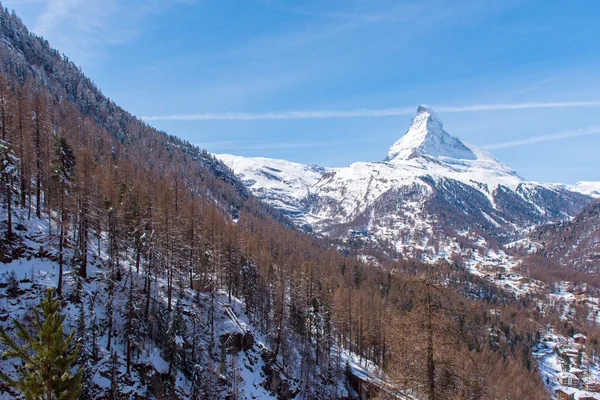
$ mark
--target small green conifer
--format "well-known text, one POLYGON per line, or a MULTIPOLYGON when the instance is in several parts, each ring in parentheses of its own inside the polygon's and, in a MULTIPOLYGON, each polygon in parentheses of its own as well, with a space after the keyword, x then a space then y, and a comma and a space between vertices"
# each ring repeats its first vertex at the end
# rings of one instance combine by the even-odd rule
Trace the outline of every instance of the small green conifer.
POLYGON ((25 344, 20 345, 8 335, 4 329, 0 326, 0 341, 7 345, 8 349, 2 354, 3 359, 16 358, 21 359, 21 365, 15 365, 19 377, 15 379, 11 378, 4 372, 0 370, 0 379, 21 393, 27 400, 74 400, 78 398, 81 390, 82 380, 82 370, 72 371, 80 348, 71 346, 74 336, 74 331, 66 336, 63 330, 63 323, 66 317, 60 313, 60 301, 53 298, 53 290, 48 288, 46 296, 34 311, 33 326, 34 334, 30 334, 26 328, 18 320, 12 319, 17 332, 16 336, 25 344))

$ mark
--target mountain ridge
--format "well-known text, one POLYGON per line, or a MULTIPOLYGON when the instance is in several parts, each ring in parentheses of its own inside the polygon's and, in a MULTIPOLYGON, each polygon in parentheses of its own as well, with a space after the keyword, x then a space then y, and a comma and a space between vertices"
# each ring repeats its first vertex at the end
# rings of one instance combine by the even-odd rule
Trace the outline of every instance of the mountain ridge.
MULTIPOLYGON (((549 318, 528 312, 528 302, 515 299, 505 284, 495 285, 450 262, 437 262, 434 269, 420 262, 384 258, 372 269, 369 260, 334 243, 305 235, 266 215, 270 208, 257 201, 224 164, 192 145, 147 126, 102 95, 76 67, 40 38, 28 34, 16 16, 0 8, 0 87, 3 91, 2 115, 10 115, 9 132, 0 144, 6 168, 2 171, 3 206, 0 210, 0 326, 14 334, 12 316, 29 328, 34 304, 47 287, 58 287, 65 328, 74 333, 80 352, 75 365, 83 370, 83 398, 206 399, 263 398, 350 399, 390 395, 402 399, 427 397, 426 388, 435 386, 435 398, 456 398, 468 393, 506 398, 546 399, 540 375, 531 370, 533 338, 539 327, 529 324, 530 316, 547 325, 549 318), (43 140, 44 153, 35 151, 36 137, 43 140), (52 160, 52 153, 75 156, 52 160), (43 121, 41 132, 34 124, 43 121)), ((367 174, 367 168, 399 168, 383 162, 356 164, 368 177, 365 193, 371 196, 329 215, 326 208, 336 204, 335 190, 352 191, 351 187, 312 186, 320 190, 305 197, 302 212, 335 222, 332 228, 346 230, 364 225, 373 241, 386 238, 381 219, 388 215, 414 218, 409 224, 429 222, 419 216, 392 214, 409 199, 432 208, 420 210, 427 217, 441 217, 440 209, 454 216, 460 204, 449 199, 464 192, 484 205, 486 198, 468 185, 450 178, 420 175, 388 187, 379 175, 367 174)), ((339 172, 299 166, 299 179, 286 181, 285 164, 263 168, 263 176, 284 186, 305 185, 304 173, 334 181, 339 172)), ((18 358, 0 359, 0 369, 14 379, 20 375, 18 358)), ((0 383, 0 399, 14 399, 20 395, 12 388, 0 383)), ((440 166, 439 161, 423 158, 421 167, 440 166)), ((554 327, 564 326, 557 316, 554 327)))
POLYGON ((568 266, 574 270, 597 274, 600 269, 600 253, 598 249, 600 244, 600 201, 595 201, 586 206, 580 213, 570 220, 554 224, 547 224, 539 227, 530 234, 527 243, 535 243, 537 248, 536 254, 549 258, 568 266))
POLYGON ((440 118, 432 109, 425 105, 420 105, 417 109, 416 115, 412 120, 406 133, 390 147, 388 154, 384 161, 388 161, 392 162, 397 159, 404 160, 415 158, 423 156, 444 157, 473 160, 477 158, 471 149, 466 146, 458 139, 447 133, 443 128, 443 124, 440 118))
POLYGON ((391 146, 387 156, 383 161, 355 162, 346 167, 313 169, 302 164, 277 161, 265 158, 248 158, 226 155, 217 155, 248 187, 251 192, 291 217, 297 224, 329 237, 348 238, 355 232, 363 232, 374 246, 390 246, 406 256, 423 256, 423 252, 430 254, 424 258, 436 258, 445 252, 432 251, 431 246, 419 244, 447 234, 448 230, 453 230, 454 243, 447 243, 443 251, 454 251, 457 238, 474 229, 479 231, 484 239, 506 242, 516 239, 532 226, 571 218, 593 199, 594 184, 578 185, 549 184, 529 181, 482 149, 463 142, 443 130, 441 119, 427 106, 421 105, 404 135, 391 146), (280 182, 295 182, 294 190, 283 195, 280 191, 270 189, 272 184, 264 172, 276 165, 280 182), (313 171, 299 179, 295 172, 313 171), (282 166, 293 166, 294 173, 287 173, 282 166), (282 207, 281 203, 292 205, 293 210, 282 207))

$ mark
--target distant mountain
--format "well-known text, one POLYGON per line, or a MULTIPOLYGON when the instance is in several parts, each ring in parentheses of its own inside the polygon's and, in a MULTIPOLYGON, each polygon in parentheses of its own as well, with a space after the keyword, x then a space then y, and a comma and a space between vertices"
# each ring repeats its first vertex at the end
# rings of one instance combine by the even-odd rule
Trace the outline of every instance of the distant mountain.
MULTIPOLYGON (((45 399, 60 390, 38 382, 37 370, 83 371, 81 394, 74 384, 60 395, 89 399, 123 398, 140 399, 352 399, 381 397, 408 398, 458 398, 469 392, 481 397, 546 399, 540 376, 531 371, 533 337, 541 324, 520 323, 518 315, 543 316, 547 325, 550 313, 524 313, 529 305, 498 286, 449 263, 436 263, 437 273, 421 262, 383 259, 378 268, 368 268, 369 257, 345 257, 343 248, 287 228, 288 219, 250 194, 245 184, 291 215, 306 220, 343 222, 351 213, 327 216, 327 181, 343 171, 270 160, 237 160, 237 168, 250 170, 244 183, 211 154, 145 124, 104 96, 82 72, 44 40, 29 33, 18 17, 0 5, 0 268, 0 327, 15 339, 17 320, 33 335, 32 310, 49 287, 55 287, 64 329, 73 333, 79 357, 57 366, 47 362, 49 352, 60 357, 60 344, 25 346, 17 357, 7 353, 0 360, 0 370, 11 379, 0 379, 0 400, 28 397, 12 380, 26 378, 28 392, 40 388, 45 399), (32 356, 42 364, 35 371, 19 367, 32 356)), ((384 230, 374 222, 369 240, 384 230)), ((456 143, 452 151, 441 151, 442 156, 465 150, 456 143)), ((381 166, 398 169, 395 158, 381 166)), ((555 326, 564 326, 557 313, 555 326)), ((403 196, 389 201, 404 202, 403 196)))
POLYGON ((600 198, 600 182, 591 182, 581 181, 573 185, 567 185, 567 188, 574 191, 589 195, 596 198, 600 198))
POLYGON ((531 233, 530 238, 540 246, 538 253, 568 266, 576 270, 596 273, 600 272, 600 200, 586 206, 574 219, 555 224, 543 225, 531 233))
POLYGON ((450 135, 443 129, 443 125, 440 119, 431 109, 424 105, 422 105, 417 109, 417 113, 408 130, 398 141, 393 144, 389 150, 386 161, 404 160, 427 156, 438 157, 443 157, 455 159, 475 160, 478 158, 473 151, 458 139, 450 135))
POLYGON ((525 180, 510 168, 480 148, 464 143, 446 132, 440 119, 429 107, 422 105, 418 109, 405 135, 392 145, 384 162, 357 162, 347 167, 329 169, 263 158, 246 158, 227 155, 216 155, 238 175, 255 195, 292 216, 296 222, 311 227, 315 232, 332 237, 347 238, 358 234, 373 245, 400 252, 406 256, 434 257, 460 250, 458 244, 464 237, 476 235, 485 240, 493 240, 502 243, 521 237, 525 231, 538 224, 571 218, 593 199, 595 185, 591 184, 567 185, 537 183, 525 180))
POLYGON ((307 200, 310 194, 310 189, 329 169, 314 165, 305 165, 283 160, 263 158, 252 158, 223 154, 216 156, 232 169, 243 182, 254 194, 280 210, 301 226, 305 221, 305 216, 308 209, 307 200))

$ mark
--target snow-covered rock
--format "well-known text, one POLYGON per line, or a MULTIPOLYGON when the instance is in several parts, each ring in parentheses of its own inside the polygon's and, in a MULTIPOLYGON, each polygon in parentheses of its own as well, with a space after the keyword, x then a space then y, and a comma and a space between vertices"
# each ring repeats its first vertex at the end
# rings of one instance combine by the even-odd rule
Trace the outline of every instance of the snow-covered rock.
POLYGON ((408 131, 398 141, 393 144, 389 150, 387 158, 388 161, 405 160, 423 156, 444 157, 459 159, 475 160, 477 157, 472 151, 459 140, 443 130, 443 124, 435 112, 425 105, 421 105, 417 110, 417 114, 412 121, 408 131))
POLYGON ((226 154, 218 154, 215 156, 229 166, 232 170, 255 195, 277 208, 297 222, 304 223, 303 216, 306 211, 306 204, 305 200, 309 195, 312 188, 329 169, 315 165, 305 165, 284 160, 273 159, 256 157, 257 158, 244 157, 226 154))
POLYGON ((501 241, 515 240, 534 225, 572 217, 591 201, 591 185, 581 185, 579 190, 564 185, 533 182, 525 180, 509 167, 496 159, 484 150, 463 142, 444 131, 442 121, 429 107, 421 105, 404 135, 391 146, 385 159, 380 162, 356 162, 346 167, 329 169, 264 158, 247 158, 228 155, 216 155, 241 178, 255 195, 292 216, 296 223, 309 225, 316 233, 343 238, 359 233, 374 244, 393 248, 409 256, 422 256, 425 251, 430 259, 439 256, 448 256, 461 232, 477 231, 481 235, 501 241))
POLYGON ((579 181, 574 185, 567 185, 568 189, 588 195, 593 197, 600 198, 600 182, 579 181))

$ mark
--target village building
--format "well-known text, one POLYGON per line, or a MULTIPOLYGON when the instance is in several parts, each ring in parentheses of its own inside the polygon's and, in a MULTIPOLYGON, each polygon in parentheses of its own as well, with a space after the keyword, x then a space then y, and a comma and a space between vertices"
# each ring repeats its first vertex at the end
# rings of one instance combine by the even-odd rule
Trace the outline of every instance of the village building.
POLYGON ((579 392, 581 393, 577 393, 575 397, 575 400, 599 400, 600 398, 598 395, 596 395, 589 393, 583 393, 579 392))
POLYGON ((587 371, 579 368, 571 368, 570 373, 571 373, 575 375, 580 379, 581 379, 583 375, 587 374, 587 371))
POLYGON ((579 386, 579 378, 575 375, 569 372, 565 372, 563 371, 557 375, 557 381, 560 385, 573 387, 575 388, 579 386))
POLYGON ((588 298, 586 294, 575 294, 574 297, 575 302, 578 304, 585 304, 588 298))
POLYGON ((575 400, 575 396, 576 390, 572 388, 558 388, 554 391, 556 399, 565 400, 575 400))
POLYGON ((594 392, 599 392, 600 390, 600 381, 593 377, 585 377, 581 379, 583 384, 583 386, 587 391, 594 392))
POLYGON ((581 334, 575 334, 573 337, 574 342, 581 345, 585 345, 587 340, 587 338, 585 335, 581 334))

